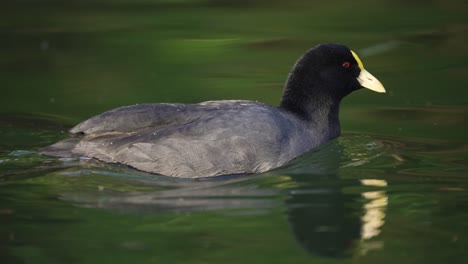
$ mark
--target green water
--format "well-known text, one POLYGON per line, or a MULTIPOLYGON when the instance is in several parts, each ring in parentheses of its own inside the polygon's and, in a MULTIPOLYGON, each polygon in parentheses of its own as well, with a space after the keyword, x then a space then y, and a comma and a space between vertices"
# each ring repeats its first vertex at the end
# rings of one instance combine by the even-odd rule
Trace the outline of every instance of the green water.
POLYGON ((2 2, 0 16, 0 263, 436 263, 468 261, 468 100, 467 60, 468 8, 467 1, 362 1, 358 3, 345 1, 218 1, 206 0, 32 1, 2 2), (66 130, 83 119, 117 106, 149 102, 195 102, 220 99, 248 99, 277 104, 288 72, 297 58, 306 50, 322 42, 343 42, 360 54, 367 69, 382 81, 389 93, 382 95, 363 90, 346 97, 341 110, 343 136, 301 158, 289 166, 265 174, 197 181, 175 180, 146 174, 124 167, 83 159, 59 159, 38 155, 37 149, 67 137, 66 130))

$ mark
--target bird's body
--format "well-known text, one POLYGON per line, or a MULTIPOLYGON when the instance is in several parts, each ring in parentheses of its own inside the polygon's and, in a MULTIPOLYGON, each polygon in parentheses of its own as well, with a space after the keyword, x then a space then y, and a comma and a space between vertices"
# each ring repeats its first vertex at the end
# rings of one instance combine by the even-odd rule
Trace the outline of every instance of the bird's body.
MULTIPOLYGON (((85 135, 74 145, 73 154, 93 157, 103 161, 122 163, 141 170, 179 177, 206 177, 206 175, 214 175, 263 172, 283 165, 295 157, 320 144, 339 135, 325 135, 320 138, 312 137, 318 127, 310 126, 290 113, 279 108, 252 101, 211 101, 198 104, 145 104, 123 107, 96 116, 74 127, 70 132, 85 135), (256 122, 244 122, 249 119, 256 122)), ((76 141, 73 137, 70 141, 76 141)))
MULTIPOLYGON (((79 155, 95 158, 102 161, 125 164, 140 170, 174 177, 195 178, 232 174, 264 172, 284 165, 300 155, 340 135, 339 115, 339 103, 344 96, 360 87, 355 83, 344 82, 341 93, 337 95, 334 86, 335 78, 326 74, 333 74, 332 70, 314 71, 307 54, 314 55, 313 48, 298 61, 290 74, 280 107, 275 107, 258 102, 237 100, 211 101, 195 104, 144 104, 122 107, 101 114, 84 121, 69 131, 76 136, 43 149, 41 153, 57 156, 79 155), (331 86, 326 82, 330 77, 331 86)), ((352 55, 346 47, 337 44, 338 50, 346 55, 345 61, 353 61, 359 67, 360 60, 352 55)), ((360 76, 360 72, 351 73, 354 79, 360 76)))

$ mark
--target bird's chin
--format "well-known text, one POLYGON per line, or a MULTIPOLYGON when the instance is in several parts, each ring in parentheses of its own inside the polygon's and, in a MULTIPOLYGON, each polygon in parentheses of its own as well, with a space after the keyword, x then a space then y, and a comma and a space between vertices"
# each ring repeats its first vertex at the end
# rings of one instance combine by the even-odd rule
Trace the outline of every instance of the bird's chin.
POLYGON ((346 96, 355 91, 362 89, 363 88, 357 81, 353 83, 352 83, 348 89, 347 90, 348 92, 344 95, 346 96))

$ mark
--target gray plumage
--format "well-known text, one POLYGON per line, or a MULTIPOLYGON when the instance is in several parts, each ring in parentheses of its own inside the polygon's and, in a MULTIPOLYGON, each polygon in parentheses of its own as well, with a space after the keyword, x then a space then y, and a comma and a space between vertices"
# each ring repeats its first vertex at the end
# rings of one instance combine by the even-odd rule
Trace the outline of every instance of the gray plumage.
POLYGON ((248 101, 210 101, 197 104, 143 104, 118 108, 96 116, 72 128, 70 132, 80 137, 63 141, 42 150, 44 154, 54 155, 60 152, 60 156, 82 155, 108 162, 122 163, 140 170, 174 177, 193 178, 230 174, 264 172, 283 165, 295 157, 322 143, 325 139, 311 138, 315 131, 293 115, 277 108, 260 103, 248 101))

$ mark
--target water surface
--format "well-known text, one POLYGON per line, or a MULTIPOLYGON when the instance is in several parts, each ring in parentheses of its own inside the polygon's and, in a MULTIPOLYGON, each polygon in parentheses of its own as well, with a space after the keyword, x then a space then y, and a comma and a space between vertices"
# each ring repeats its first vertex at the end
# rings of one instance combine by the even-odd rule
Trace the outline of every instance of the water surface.
POLYGON ((0 28, 3 36, 0 45, 0 223, 0 262, 5 263, 261 263, 442 263, 447 261, 466 262, 468 241, 468 94, 466 77, 468 53, 466 42, 468 24, 465 1, 437 1, 406 4, 400 1, 364 1, 358 11, 353 3, 338 1, 331 4, 295 1, 286 4, 279 1, 240 1, 237 5, 225 1, 73 1, 66 5, 51 1, 12 1, 2 6, 0 28), (320 42, 339 42, 347 44, 360 54, 367 69, 380 79, 388 90, 387 96, 361 90, 346 98, 341 109, 343 136, 307 154, 286 167, 263 174, 196 180, 181 180, 143 173, 124 166, 105 164, 85 158, 59 159, 37 154, 39 148, 67 137, 67 129, 85 118, 117 106, 151 102, 194 102, 218 99, 251 99, 277 105, 286 76, 295 60, 306 50, 320 42))

